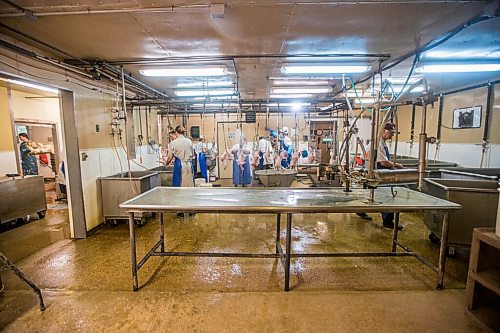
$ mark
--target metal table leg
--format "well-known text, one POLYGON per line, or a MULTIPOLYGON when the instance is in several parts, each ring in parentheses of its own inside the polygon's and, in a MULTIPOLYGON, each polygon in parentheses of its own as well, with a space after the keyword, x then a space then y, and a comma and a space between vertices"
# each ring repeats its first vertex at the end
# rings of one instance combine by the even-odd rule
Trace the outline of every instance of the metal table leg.
POLYGON ((161 252, 165 252, 164 239, 164 215, 161 211, 159 216, 160 222, 160 239, 161 243, 160 250, 161 252))
POLYGON ((397 243, 398 235, 398 228, 399 224, 400 214, 401 213, 397 212, 395 214, 394 226, 393 231, 392 243, 392 247, 391 251, 394 252, 396 252, 397 243))
POLYGON ((278 212, 277 217, 276 226, 277 224, 276 231, 276 248, 275 253, 277 254, 279 253, 278 246, 278 245, 280 241, 280 226, 281 214, 279 213, 278 212))
POLYGON ((444 276, 445 270, 445 266, 447 246, 449 219, 450 212, 446 211, 443 218, 441 234, 441 240, 439 256, 438 271, 438 277, 437 282, 436 289, 442 289, 443 287, 444 276))
POLYGON ((129 222, 130 242, 131 264, 132 269, 133 285, 133 291, 137 291, 138 289, 138 282, 137 267, 136 252, 135 231, 135 227, 134 214, 133 212, 129 212, 129 222))
POLYGON ((285 286, 284 290, 289 291, 290 268, 291 248, 291 239, 292 219, 292 215, 291 213, 287 213, 287 217, 286 238, 286 243, 285 264, 285 286))

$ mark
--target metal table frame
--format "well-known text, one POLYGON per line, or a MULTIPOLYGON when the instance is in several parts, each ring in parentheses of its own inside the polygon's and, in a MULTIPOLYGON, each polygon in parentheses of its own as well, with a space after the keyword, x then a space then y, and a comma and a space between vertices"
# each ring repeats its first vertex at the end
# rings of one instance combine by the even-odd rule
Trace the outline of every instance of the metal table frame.
MULTIPOLYGON (((402 188, 397 190, 413 192, 422 197, 432 198, 436 204, 404 207, 399 207, 383 205, 379 202, 353 207, 341 207, 337 206, 325 207, 291 207, 287 206, 279 207, 274 206, 264 207, 247 206, 229 207, 201 206, 201 207, 173 205, 169 206, 155 205, 145 205, 133 204, 136 200, 147 196, 151 196, 162 189, 157 187, 121 204, 120 207, 125 208, 129 215, 130 248, 133 284, 133 291, 137 291, 139 287, 138 278, 138 270, 153 256, 182 256, 205 257, 231 257, 254 258, 279 258, 284 268, 285 273, 284 286, 284 291, 290 291, 290 266, 292 258, 309 257, 380 257, 413 256, 437 273, 436 289, 442 289, 444 279, 449 216, 450 210, 461 209, 460 205, 432 197, 422 193, 402 188), (179 252, 165 251, 164 213, 177 211, 197 213, 270 214, 276 214, 276 220, 275 253, 195 252, 179 252), (383 211, 395 211, 395 218, 390 252, 356 252, 314 253, 291 253, 291 243, 292 217, 293 213, 333 213, 380 212, 383 211), (400 212, 409 212, 418 210, 437 211, 444 211, 444 215, 441 233, 442 236, 437 266, 432 262, 398 241, 398 228, 400 212), (159 239, 141 260, 137 261, 134 214, 145 212, 159 212, 160 235, 159 239), (285 250, 282 246, 280 236, 282 214, 286 215, 286 227, 285 250), (397 252, 398 246, 404 252, 397 252)), ((182 188, 181 191, 200 191, 201 188, 182 188)), ((323 189, 299 189, 309 191, 326 191, 323 189)), ((259 189, 250 189, 257 195, 259 189)), ((342 192, 336 189, 330 191, 342 192)), ((207 191, 212 189, 201 189, 207 191)), ((259 190, 268 191, 271 189, 259 190)))

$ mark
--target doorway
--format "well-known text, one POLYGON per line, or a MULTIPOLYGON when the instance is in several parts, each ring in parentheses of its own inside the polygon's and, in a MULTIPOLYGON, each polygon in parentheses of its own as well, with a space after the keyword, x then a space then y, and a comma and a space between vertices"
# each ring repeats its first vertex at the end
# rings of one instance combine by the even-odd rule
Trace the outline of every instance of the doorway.
POLYGON ((311 121, 310 130, 310 142, 312 149, 320 150, 320 159, 319 163, 324 164, 330 164, 331 154, 330 156, 331 149, 336 157, 338 146, 337 121, 335 120, 333 121, 311 121))
MULTIPOLYGON (((10 120, 10 127, 12 131, 7 134, 6 140, 11 140, 10 152, 3 153, 10 162, 2 164, 2 173, 10 175, 9 182, 22 182, 26 179, 34 180, 41 179, 36 181, 36 188, 41 190, 30 190, 37 193, 37 200, 41 196, 45 210, 41 215, 39 210, 32 212, 23 210, 20 216, 1 223, 0 244, 0 250, 7 255, 13 262, 26 257, 58 241, 67 241, 76 235, 73 231, 70 215, 82 215, 84 220, 83 210, 71 212, 66 194, 59 184, 65 185, 65 177, 60 177, 61 173, 67 173, 68 169, 61 165, 65 159, 68 142, 63 131, 69 129, 76 134, 76 126, 69 121, 69 126, 63 122, 63 114, 64 96, 72 95, 72 92, 50 93, 16 84, 4 85, 0 88, 6 91, 3 103, 8 106, 7 110, 1 110, 3 119, 10 120), (29 155, 34 158, 37 167, 35 176, 23 177, 23 173, 20 150, 19 133, 25 133, 29 139, 29 155)), ((30 208, 29 196, 21 196, 14 204, 30 208)), ((73 102, 67 111, 74 113, 73 102)), ((70 145, 78 147, 78 143, 75 139, 70 145)), ((10 212, 18 209, 14 207, 9 207, 10 212)), ((81 172, 76 179, 81 182, 81 172)), ((79 166, 79 158, 74 160, 79 166)), ((75 197, 78 198, 78 190, 75 197)))

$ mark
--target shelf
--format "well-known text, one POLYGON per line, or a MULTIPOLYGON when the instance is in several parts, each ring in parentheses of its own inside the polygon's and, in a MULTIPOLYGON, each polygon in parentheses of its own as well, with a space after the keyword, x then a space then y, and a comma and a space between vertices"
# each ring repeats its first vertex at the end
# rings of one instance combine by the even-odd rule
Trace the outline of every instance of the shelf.
POLYGON ((473 237, 471 245, 471 253, 468 278, 466 292, 466 306, 470 315, 475 319, 495 331, 500 331, 500 317, 499 313, 500 305, 500 237, 496 236, 493 229, 487 228, 476 228, 473 233, 473 237))
POLYGON ((498 249, 500 249, 500 237, 496 236, 494 228, 477 228, 473 230, 476 230, 477 239, 488 244, 489 245, 498 249))
POLYGON ((479 323, 491 329, 498 329, 500 326, 500 317, 498 314, 498 310, 490 307, 482 307, 472 310, 474 311, 467 310, 468 314, 479 323))
POLYGON ((500 296, 500 268, 495 270, 483 271, 478 273, 470 272, 470 276, 485 287, 491 290, 500 296))

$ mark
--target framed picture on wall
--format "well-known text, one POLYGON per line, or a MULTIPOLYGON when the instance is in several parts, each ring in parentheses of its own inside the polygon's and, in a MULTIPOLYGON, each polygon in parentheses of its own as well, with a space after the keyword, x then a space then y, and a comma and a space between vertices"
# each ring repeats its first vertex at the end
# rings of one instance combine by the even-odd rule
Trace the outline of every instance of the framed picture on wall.
POLYGON ((453 119, 452 128, 456 129, 471 128, 479 128, 481 125, 482 106, 472 106, 474 107, 460 108, 453 110, 453 119))

